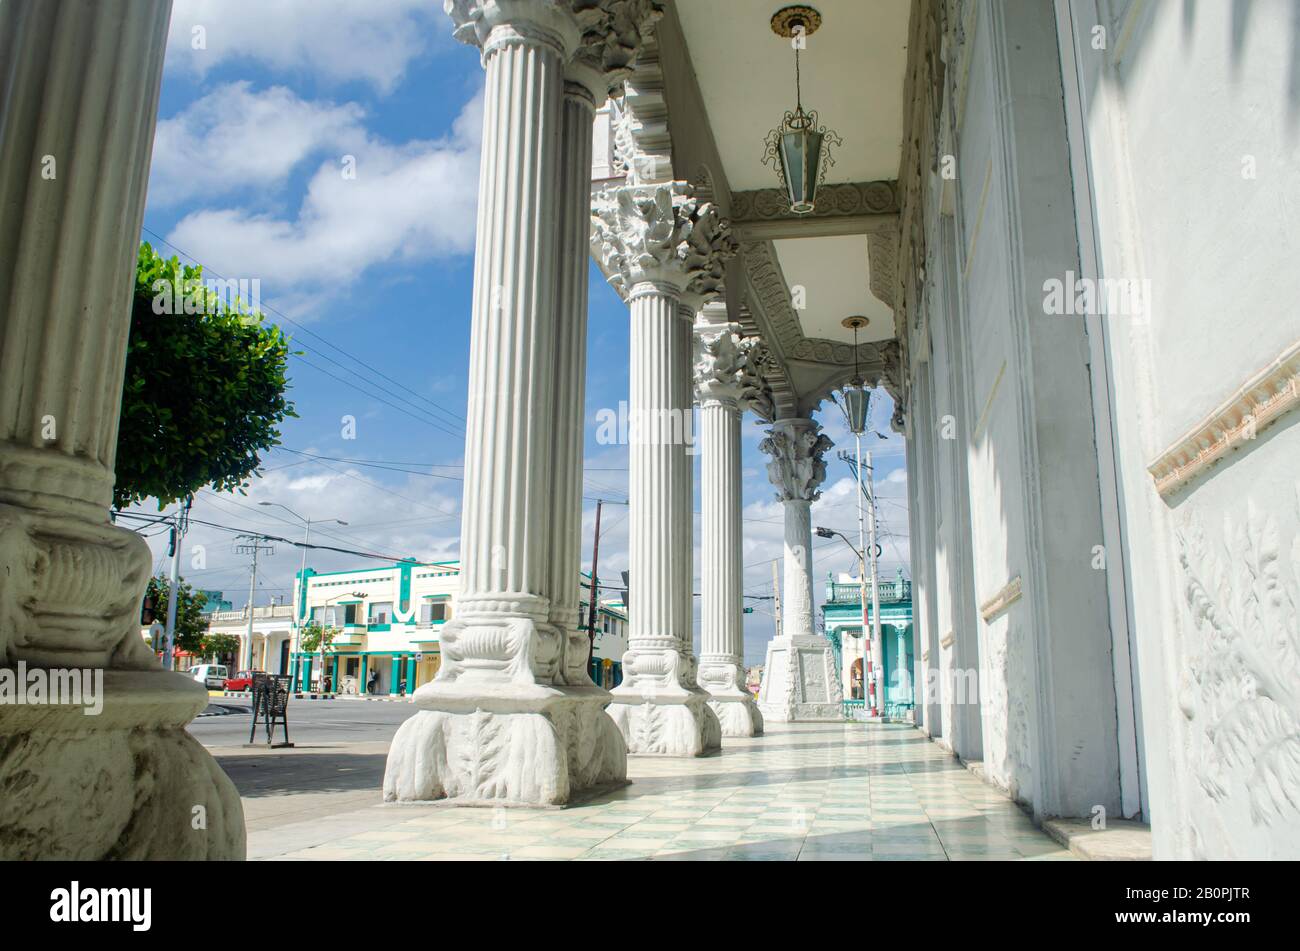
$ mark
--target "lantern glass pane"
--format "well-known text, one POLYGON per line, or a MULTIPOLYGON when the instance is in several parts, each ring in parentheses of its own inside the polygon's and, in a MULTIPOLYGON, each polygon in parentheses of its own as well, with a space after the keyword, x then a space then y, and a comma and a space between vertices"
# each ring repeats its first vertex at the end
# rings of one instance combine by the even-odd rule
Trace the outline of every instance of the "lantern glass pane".
POLYGON ((796 130, 782 135, 781 150, 780 154, 787 185, 791 211, 798 215, 813 212, 823 138, 822 134, 806 130, 796 130))
POLYGON ((866 429, 869 404, 869 391, 860 387, 849 386, 844 389, 843 394, 845 413, 850 431, 855 434, 862 434, 866 429))

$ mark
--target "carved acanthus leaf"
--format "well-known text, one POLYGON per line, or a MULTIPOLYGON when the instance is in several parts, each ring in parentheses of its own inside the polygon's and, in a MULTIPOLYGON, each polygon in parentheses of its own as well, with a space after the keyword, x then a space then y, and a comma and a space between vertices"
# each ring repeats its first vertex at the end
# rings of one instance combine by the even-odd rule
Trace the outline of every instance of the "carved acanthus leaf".
POLYGON ((678 182, 659 185, 611 187, 593 197, 593 251, 609 276, 610 282, 625 295, 635 284, 646 281, 671 284, 683 291, 708 299, 722 292, 725 263, 736 251, 736 243, 715 205, 697 200, 686 183, 678 182))
POLYGON ((813 501, 820 497, 819 488, 826 478, 825 452, 835 445, 826 435, 820 432, 821 425, 810 419, 782 420, 767 431, 767 437, 760 442, 759 449, 773 458, 767 467, 770 481, 777 489, 776 497, 780 501, 800 500, 813 501))

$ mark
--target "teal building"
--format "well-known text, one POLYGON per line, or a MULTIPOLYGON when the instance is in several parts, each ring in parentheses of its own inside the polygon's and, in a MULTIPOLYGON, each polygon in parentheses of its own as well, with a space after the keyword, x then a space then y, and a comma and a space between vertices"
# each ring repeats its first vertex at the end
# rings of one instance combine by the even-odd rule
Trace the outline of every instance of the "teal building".
MULTIPOLYGON (((915 701, 915 646, 911 581, 904 578, 901 568, 894 580, 879 582, 881 634, 883 661, 881 712, 886 718, 912 720, 915 701)), ((865 715, 863 664, 863 620, 858 579, 842 576, 839 581, 828 575, 825 601, 821 607, 824 633, 833 646, 837 669, 840 676, 846 715, 854 719, 865 715)), ((871 623, 868 586, 868 630, 871 623)))

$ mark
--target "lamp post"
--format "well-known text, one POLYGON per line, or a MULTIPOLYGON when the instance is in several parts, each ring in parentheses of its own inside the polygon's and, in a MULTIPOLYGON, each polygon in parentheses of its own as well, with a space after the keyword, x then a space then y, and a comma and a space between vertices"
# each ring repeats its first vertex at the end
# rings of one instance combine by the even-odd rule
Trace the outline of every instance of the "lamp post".
POLYGON ((859 563, 859 593, 860 599, 862 632, 864 640, 864 704, 872 716, 876 716, 878 707, 876 700, 875 682, 873 678, 872 653, 870 647, 870 638, 868 634, 868 617, 865 580, 866 568, 864 552, 853 544, 846 536, 839 532, 825 527, 818 527, 814 530, 819 537, 828 538, 839 537, 857 556, 859 563))
MULTIPOLYGON (((858 370, 858 333, 870 323, 865 316, 855 315, 843 319, 842 326, 853 331, 854 349, 854 376, 842 390, 842 407, 848 427, 855 437, 856 456, 852 460, 843 452, 839 458, 853 463, 858 487, 858 511, 859 545, 855 547, 844 539, 860 556, 859 582, 863 616, 864 656, 864 673, 872 716, 879 715, 878 691, 874 671, 873 658, 883 658, 880 637, 879 594, 874 486, 870 485, 864 489, 861 437, 868 427, 870 395, 858 370), (870 552, 871 596, 871 631, 868 636, 867 623, 866 559, 864 552, 870 552), (869 537, 864 525, 864 497, 870 502, 869 517, 869 537)), ((869 480, 871 480, 871 455, 868 451, 866 465, 869 480)))
MULTIPOLYGON (((305 531, 299 577, 299 583, 303 586, 302 603, 305 610, 305 590, 306 586, 305 571, 312 519, 303 517, 288 507, 280 503, 261 501, 258 505, 280 507, 304 523, 305 531)), ((298 655, 301 648, 301 622, 297 605, 295 605, 293 616, 294 644, 291 672, 295 679, 299 662, 298 655)), ((341 526, 347 526, 348 522, 338 519, 319 519, 315 521, 333 522, 341 526)))

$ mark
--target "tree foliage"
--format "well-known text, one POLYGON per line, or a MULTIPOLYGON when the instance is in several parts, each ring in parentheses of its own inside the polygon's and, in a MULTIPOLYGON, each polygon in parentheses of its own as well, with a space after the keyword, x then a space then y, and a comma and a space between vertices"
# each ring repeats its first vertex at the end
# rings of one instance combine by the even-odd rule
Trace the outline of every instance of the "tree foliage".
MULTIPOLYGON (((202 640, 207 632, 207 619, 201 612, 206 603, 206 594, 195 590, 181 578, 177 585, 179 594, 174 635, 174 648, 193 654, 199 654, 202 640)), ((163 575, 149 578, 145 596, 153 600, 155 620, 165 624, 167 615, 170 592, 169 579, 163 575)))
POLYGON ((227 654, 238 654, 241 644, 238 637, 230 634, 205 632, 200 644, 198 656, 215 658, 227 654))
POLYGON ((264 324, 261 313, 243 314, 239 303, 226 300, 203 283, 202 267, 182 265, 176 257, 164 259, 145 242, 139 251, 116 459, 115 507, 120 508, 153 496, 162 507, 209 485, 216 491, 242 489, 261 464, 261 453, 279 444, 279 423, 295 415, 293 404, 285 399, 288 339, 276 325, 264 324))
POLYGON ((307 653, 314 653, 320 651, 322 638, 327 649, 338 632, 336 628, 324 628, 318 621, 311 621, 301 628, 300 643, 301 650, 307 653))

